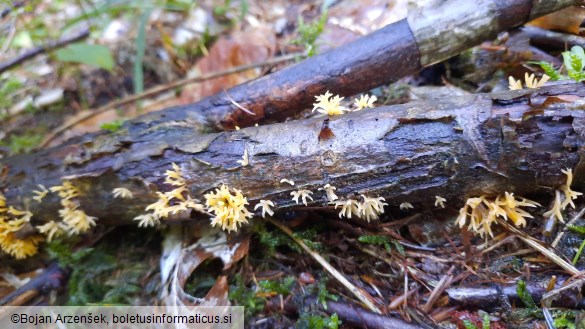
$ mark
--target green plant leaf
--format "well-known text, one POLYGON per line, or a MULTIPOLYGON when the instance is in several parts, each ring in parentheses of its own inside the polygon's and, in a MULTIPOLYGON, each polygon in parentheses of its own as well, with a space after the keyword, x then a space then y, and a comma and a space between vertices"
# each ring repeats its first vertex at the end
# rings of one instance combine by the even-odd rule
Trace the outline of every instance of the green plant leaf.
POLYGON ((484 314, 482 320, 482 329, 490 329, 490 318, 488 314, 484 314))
POLYGON ((528 64, 532 64, 539 65, 541 68, 545 73, 547 75, 551 78, 552 81, 556 81, 562 79, 563 75, 562 77, 559 72, 555 69, 551 63, 544 61, 529 61, 528 64))
POLYGON ((302 18, 303 17, 299 17, 298 24, 298 37, 290 42, 294 44, 304 45, 307 50, 308 56, 311 57, 315 55, 317 51, 318 46, 316 43, 318 37, 323 31, 327 21, 328 15, 327 10, 323 10, 319 19, 319 20, 310 24, 306 24, 302 18))
POLYGON ((572 79, 578 82, 580 82, 585 81, 585 72, 574 72, 571 74, 570 72, 569 77, 572 79))
POLYGON ((476 326, 469 320, 463 320, 463 324, 465 328, 466 329, 478 329, 477 326, 476 326))
POLYGON ((571 47, 571 51, 566 51, 562 53, 563 61, 569 77, 574 80, 578 82, 585 81, 585 73, 583 70, 585 63, 585 52, 582 47, 578 46, 571 47))
POLYGON ((568 225, 567 227, 572 231, 577 233, 584 234, 585 234, 585 226, 568 225))
MULTIPOLYGON (((580 59, 581 63, 585 63, 585 53, 584 49, 580 46, 574 46, 571 48, 571 52, 577 56, 580 59)), ((581 68, 582 70, 582 67, 581 68)))
POLYGON ((267 292, 274 292, 279 294, 285 296, 289 295, 292 287, 295 281, 295 277, 290 276, 280 280, 275 280, 271 281, 269 280, 263 280, 257 283, 261 290, 267 292))
POLYGON ((115 132, 119 130, 122 127, 123 123, 127 120, 120 119, 118 119, 111 122, 103 123, 105 124, 100 125, 100 129, 102 129, 107 130, 111 132, 115 132))
POLYGON ((553 323, 556 328, 560 329, 564 328, 569 329, 576 329, 575 316, 569 312, 559 312, 561 313, 555 314, 555 318, 553 323))
POLYGON ((89 44, 85 43, 74 43, 56 51, 56 55, 58 59, 64 62, 72 62, 85 64, 102 68, 108 70, 112 70, 114 66, 114 61, 110 49, 102 45, 89 44))

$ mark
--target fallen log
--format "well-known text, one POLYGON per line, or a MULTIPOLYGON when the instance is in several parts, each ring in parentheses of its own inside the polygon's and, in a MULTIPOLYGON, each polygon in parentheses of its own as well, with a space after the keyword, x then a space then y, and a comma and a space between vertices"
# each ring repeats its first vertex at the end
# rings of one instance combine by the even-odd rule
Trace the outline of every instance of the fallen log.
POLYGON ((188 121, 168 121, 164 130, 128 127, 113 134, 89 135, 58 147, 27 155, 20 155, 0 160, 0 185, 9 205, 32 212, 34 225, 59 219, 60 199, 56 193, 49 193, 40 203, 32 199, 40 183, 48 188, 70 182, 78 188, 80 208, 103 223, 118 225, 130 222, 134 217, 145 213, 145 207, 157 200, 156 191, 170 191, 174 188, 165 182, 164 173, 175 164, 181 168, 190 195, 202 201, 204 194, 224 184, 241 191, 254 206, 260 199, 272 200, 278 209, 287 209, 297 205, 291 198, 291 192, 301 189, 313 190, 311 205, 326 206, 326 193, 317 190, 326 184, 334 185, 341 198, 356 197, 360 194, 383 196, 392 208, 403 202, 433 204, 436 195, 446 198, 448 204, 459 207, 464 197, 508 191, 522 195, 543 192, 547 193, 566 182, 560 169, 573 168, 575 172, 575 186, 581 185, 585 176, 583 163, 585 115, 582 110, 583 85, 570 83, 529 90, 457 97, 429 103, 419 102, 359 111, 326 120, 322 117, 200 136, 188 121), (132 199, 113 198, 112 189, 126 187, 135 195, 132 199), (334 137, 319 141, 321 129, 327 123, 334 137), (241 162, 246 151, 250 163, 244 167, 241 162), (295 186, 280 182, 283 178, 294 180, 295 186))

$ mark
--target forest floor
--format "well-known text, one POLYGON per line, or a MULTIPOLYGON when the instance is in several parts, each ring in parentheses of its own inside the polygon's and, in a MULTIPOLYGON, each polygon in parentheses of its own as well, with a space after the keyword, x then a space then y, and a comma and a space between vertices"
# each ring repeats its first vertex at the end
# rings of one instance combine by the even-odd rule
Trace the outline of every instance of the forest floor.
MULTIPOLYGON (((526 209, 527 226, 514 234, 501 225, 493 227, 493 235, 478 236, 456 224, 464 204, 437 202, 434 207, 405 204, 398 209, 387 209, 377 221, 366 222, 358 218, 339 219, 338 209, 301 207, 269 219, 255 218, 247 228, 220 237, 205 223, 191 223, 176 227, 142 229, 127 226, 102 228, 94 239, 68 238, 54 240, 35 257, 0 263, 0 299, 3 305, 76 305, 99 304, 154 305, 171 297, 161 281, 163 246, 178 236, 184 245, 196 246, 182 260, 181 290, 192 297, 244 306, 248 328, 297 327, 301 328, 406 327, 402 320, 417 328, 574 328, 585 327, 581 289, 584 278, 558 266, 555 255, 581 271, 585 266, 581 253, 585 245, 585 205, 580 197, 562 212, 566 225, 547 212, 555 203, 553 195, 525 196, 543 206, 526 209), (30 293, 29 284, 55 264, 65 279, 49 289, 30 293), (215 258, 211 251, 220 239, 237 248, 228 259, 215 258), (355 286, 372 302, 368 307, 349 291, 355 286), (530 237, 551 248, 544 252, 525 241, 530 237), (329 265, 346 278, 350 287, 327 269, 329 265)), ((13 1, 13 6, 0 6, 0 158, 58 145, 71 137, 103 129, 115 132, 123 122, 141 114, 191 103, 356 39, 405 17, 408 1, 272 1, 179 1, 40 1, 13 1), (62 39, 65 44, 52 48, 47 45, 62 39), (37 49, 37 55, 24 56, 37 49)), ((567 47, 547 42, 519 28, 392 84, 371 90, 378 106, 442 97, 509 90, 510 76, 522 80, 526 74, 554 73, 543 62, 561 68, 567 47)), ((530 24, 537 31, 553 30, 585 45, 580 35, 585 9, 576 8, 530 24)), ((507 201, 484 201, 483 211, 489 212, 494 203, 507 201)), ((300 117, 314 116, 309 108, 300 117)))

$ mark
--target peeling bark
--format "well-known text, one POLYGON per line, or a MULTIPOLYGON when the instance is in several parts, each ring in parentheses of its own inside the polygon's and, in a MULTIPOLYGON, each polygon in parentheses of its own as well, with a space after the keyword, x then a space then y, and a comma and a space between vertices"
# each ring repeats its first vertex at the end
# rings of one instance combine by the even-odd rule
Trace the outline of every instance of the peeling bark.
POLYGON ((336 136, 326 141, 318 140, 324 117, 203 135, 198 135, 194 126, 184 121, 169 121, 163 129, 124 129, 114 134, 89 135, 61 146, 28 155, 20 155, 1 160, 0 185, 10 205, 31 210, 34 214, 33 223, 58 219, 59 198, 52 192, 40 204, 32 200, 33 192, 40 183, 48 188, 69 180, 81 190, 80 205, 86 213, 100 218, 100 223, 122 224, 143 213, 146 206, 156 200, 154 191, 167 191, 173 188, 164 183, 164 173, 174 162, 182 168, 191 195, 201 200, 206 193, 223 184, 240 189, 253 205, 261 199, 271 199, 280 210, 295 206, 289 193, 297 189, 308 189, 314 192, 312 205, 323 206, 327 203, 325 193, 317 189, 328 183, 337 187, 336 193, 343 198, 365 194, 385 197, 391 208, 403 202, 433 204, 436 194, 445 197, 451 205, 460 205, 464 197, 508 191, 520 194, 546 192, 565 183, 561 168, 574 168, 577 186, 584 175, 583 153, 585 124, 582 98, 585 94, 582 84, 564 84, 537 89, 458 97, 430 103, 420 102, 365 110, 331 118, 328 126, 336 136), (134 199, 114 199, 111 192, 115 187, 126 187, 134 193, 134 199), (244 167, 239 163, 246 149, 250 164, 244 167), (573 95, 570 102, 559 101, 554 95, 573 95), (284 178, 295 180, 295 187, 279 182, 284 178))

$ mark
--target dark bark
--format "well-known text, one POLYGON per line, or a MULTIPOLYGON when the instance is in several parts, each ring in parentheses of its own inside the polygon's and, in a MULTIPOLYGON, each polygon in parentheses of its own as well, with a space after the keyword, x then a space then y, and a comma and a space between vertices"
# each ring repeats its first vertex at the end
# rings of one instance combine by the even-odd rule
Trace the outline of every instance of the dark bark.
POLYGON ((61 184, 61 180, 69 180, 82 190, 81 207, 90 215, 119 224, 123 223, 144 212, 145 206, 156 200, 154 191, 171 189, 164 182, 164 173, 174 162, 184 170, 191 196, 203 200, 203 194, 224 183, 241 190, 253 206, 259 199, 271 199, 280 210, 294 206, 290 193, 297 189, 308 189, 314 192, 312 205, 326 205, 325 194, 316 190, 328 183, 338 188, 337 193, 341 198, 361 194, 384 196, 392 208, 403 202, 433 204, 436 195, 446 197, 449 205, 460 207, 463 197, 500 193, 507 191, 523 194, 545 192, 566 182, 560 169, 575 168, 575 185, 581 183, 583 175, 584 115, 578 102, 561 102, 553 95, 585 96, 583 84, 563 84, 539 89, 460 97, 429 103, 420 102, 366 110, 332 118, 328 126, 336 136, 326 141, 317 140, 324 118, 315 118, 200 136, 189 122, 168 122, 166 126, 151 130, 146 123, 140 128, 133 126, 113 134, 89 135, 61 146, 29 155, 14 156, 0 161, 1 168, 0 185, 10 205, 29 209, 34 213, 33 222, 41 222, 57 218, 59 199, 55 194, 49 194, 40 204, 32 200, 32 192, 39 183, 49 187, 61 184), (136 196, 131 200, 113 199, 111 192, 114 187, 128 187, 136 196), (243 168, 239 163, 246 148, 251 164, 243 168), (296 186, 279 183, 282 178, 294 179, 296 186))
POLYGON ((285 312, 291 314, 300 314, 300 308, 304 307, 308 308, 315 307, 328 314, 337 314, 343 324, 349 324, 360 328, 383 329, 391 328, 414 329, 420 329, 425 328, 414 322, 410 323, 395 317, 373 313, 364 309, 360 306, 350 303, 345 302, 327 301, 327 308, 324 308, 320 302, 314 297, 306 297, 302 299, 302 307, 296 304, 299 302, 298 297, 296 303, 292 298, 287 298, 282 306, 280 299, 276 298, 269 301, 266 307, 267 310, 277 313, 285 312), (280 308, 284 305, 284 309, 280 308))
POLYGON ((70 270, 62 268, 57 264, 52 264, 43 270, 43 272, 29 281, 25 284, 9 294, 0 299, 0 306, 19 306, 23 305, 31 299, 39 294, 49 293, 52 290, 60 289, 64 287, 69 275, 70 270))
POLYGON ((581 36, 551 31, 532 26, 526 26, 521 29, 520 34, 527 36, 530 40, 530 44, 547 49, 553 48, 562 50, 569 49, 574 46, 578 46, 585 47, 585 38, 581 37, 581 36))
MULTIPOLYGON (((450 299, 450 303, 456 305, 462 305, 468 307, 479 307, 485 310, 500 309, 505 304, 511 304, 512 301, 517 305, 523 305, 523 304, 517 293, 517 284, 507 285, 501 285, 494 284, 489 286, 466 286, 447 288, 446 292, 450 299)), ((574 309, 585 309, 585 301, 582 297, 580 291, 583 282, 581 280, 577 286, 565 291, 561 291, 552 299, 552 306, 574 309)), ((526 289, 538 306, 547 292, 546 287, 551 278, 543 278, 539 281, 535 280, 526 283, 526 289)), ((557 280, 556 290, 566 285, 565 278, 557 280)), ((551 305, 542 305, 547 307, 551 307, 551 305)))

